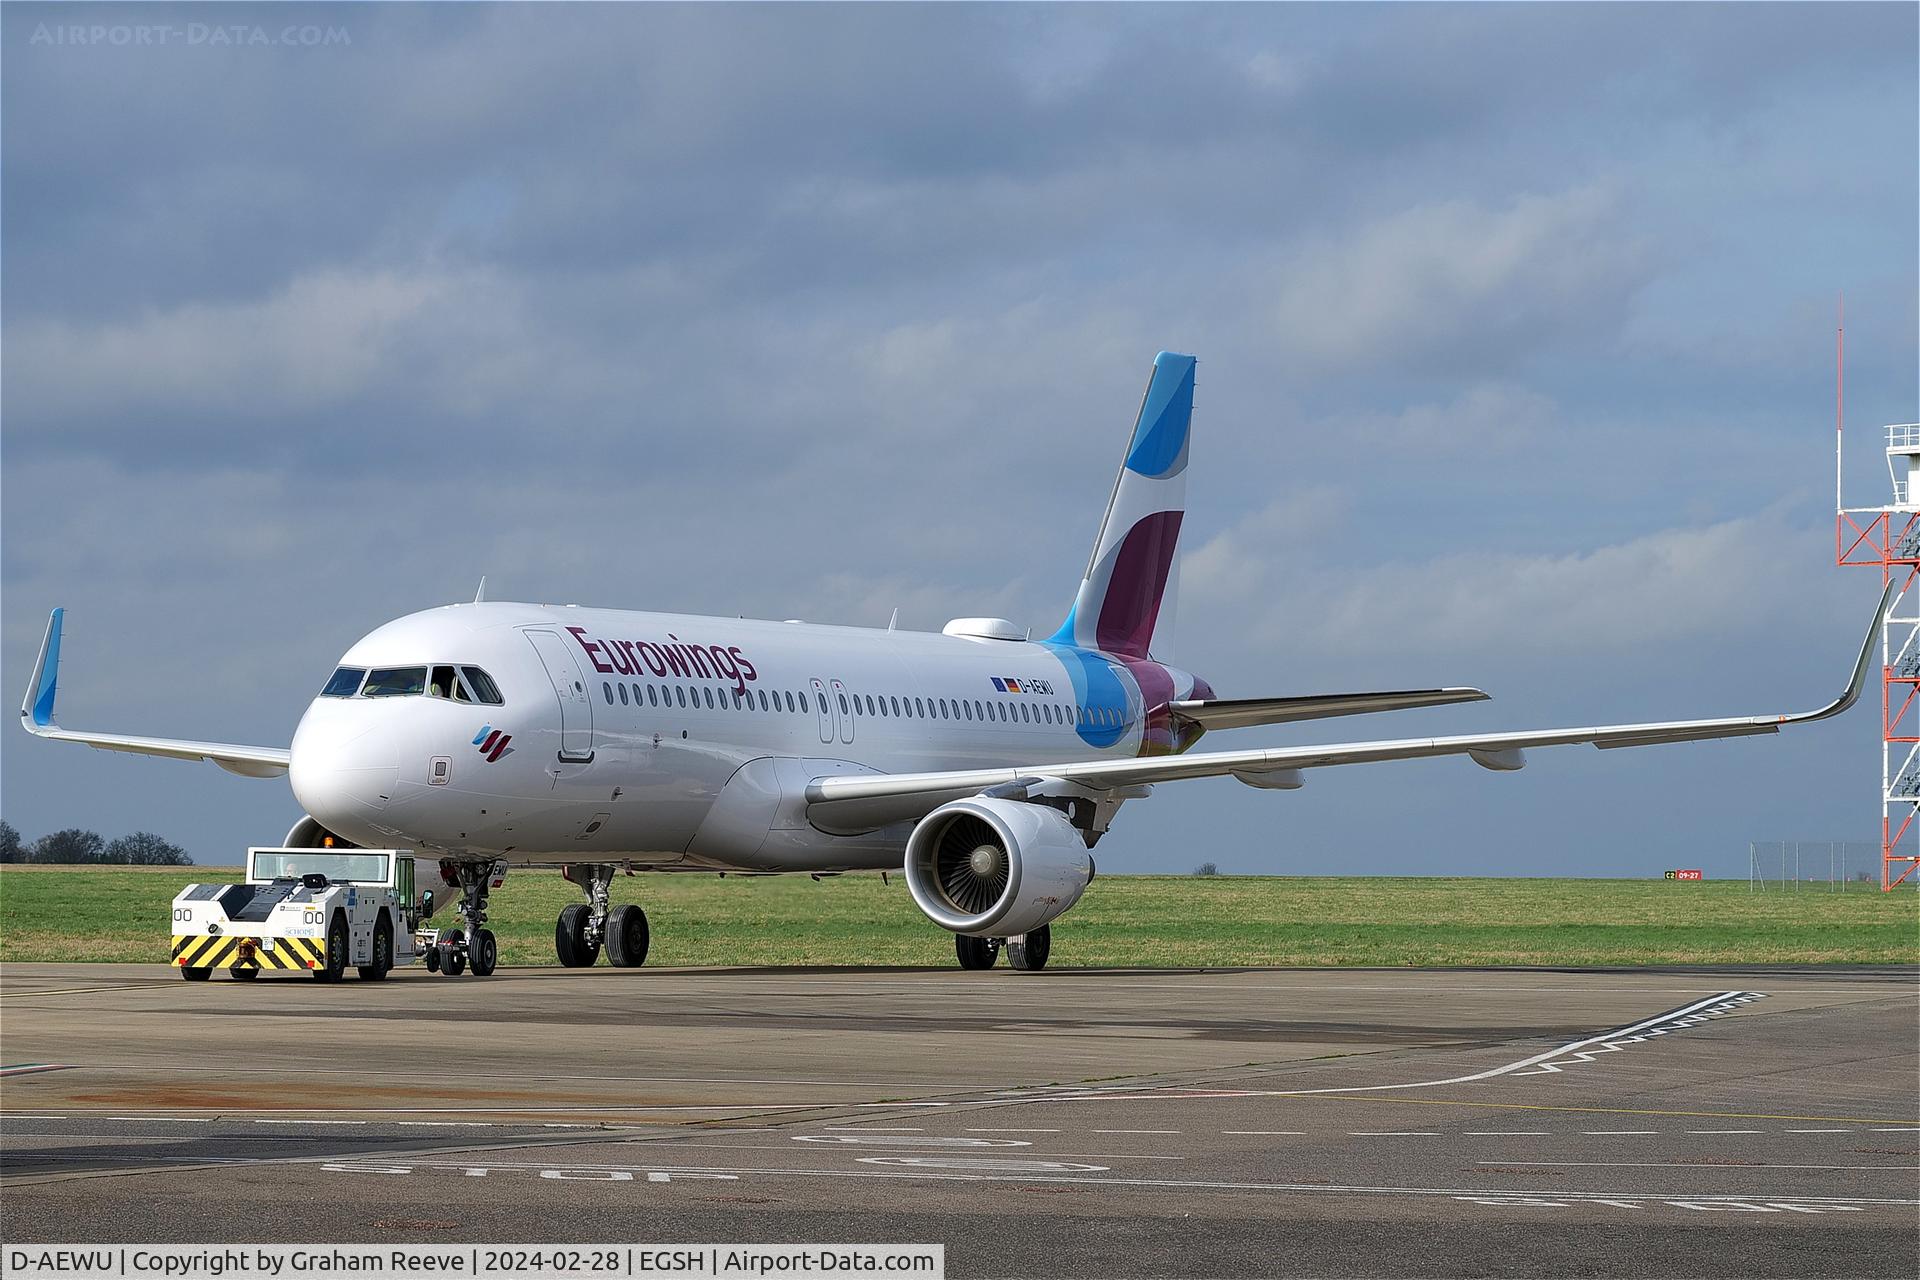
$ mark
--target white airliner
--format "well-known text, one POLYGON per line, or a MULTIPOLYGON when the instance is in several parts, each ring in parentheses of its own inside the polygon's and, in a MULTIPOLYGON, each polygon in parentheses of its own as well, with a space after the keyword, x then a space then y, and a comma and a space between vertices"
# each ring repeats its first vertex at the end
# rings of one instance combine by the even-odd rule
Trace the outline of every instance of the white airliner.
POLYGON ((903 869, 915 904, 954 936, 962 967, 988 968, 1004 945, 1015 967, 1039 970, 1048 960, 1051 922, 1073 906, 1095 874, 1090 851, 1125 801, 1146 796, 1155 784, 1227 774, 1255 788, 1297 789, 1310 768, 1459 754, 1490 770, 1519 770, 1525 748, 1581 743, 1613 748, 1760 734, 1842 713, 1857 699, 1867 674, 1872 628, 1843 697, 1816 711, 1799 714, 1193 753, 1204 732, 1477 700, 1487 695, 1469 688, 1223 700, 1199 677, 1163 662, 1162 608, 1184 510, 1195 362, 1189 355, 1159 354, 1085 574, 1064 624, 1042 640, 999 618, 957 618, 939 634, 481 600, 407 615, 352 645, 302 718, 288 749, 68 731, 53 718, 62 612, 55 608, 21 715, 31 733, 112 750, 209 761, 248 777, 287 775, 305 814, 285 838, 288 846, 404 847, 435 854, 467 927, 442 936, 480 974, 493 969, 493 938, 482 929, 493 864, 561 864, 588 899, 561 914, 555 944, 562 963, 639 965, 648 945, 644 913, 608 902, 619 869, 775 873, 903 869))

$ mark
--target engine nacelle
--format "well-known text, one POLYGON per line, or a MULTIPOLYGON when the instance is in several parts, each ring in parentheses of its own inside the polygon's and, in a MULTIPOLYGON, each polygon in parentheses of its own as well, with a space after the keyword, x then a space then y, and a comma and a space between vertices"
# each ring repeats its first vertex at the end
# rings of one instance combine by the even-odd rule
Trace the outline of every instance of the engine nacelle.
POLYGON ((947 803, 920 820, 909 837, 905 857, 905 875, 915 902, 932 921, 953 932, 978 936, 1019 936, 1047 924, 1073 906, 1093 877, 1093 864, 1083 839, 1061 811, 1042 805, 997 798, 974 797, 947 803))
POLYGON ((339 848, 350 849, 360 847, 326 828, 310 815, 304 814, 290 829, 282 843, 284 848, 339 848))

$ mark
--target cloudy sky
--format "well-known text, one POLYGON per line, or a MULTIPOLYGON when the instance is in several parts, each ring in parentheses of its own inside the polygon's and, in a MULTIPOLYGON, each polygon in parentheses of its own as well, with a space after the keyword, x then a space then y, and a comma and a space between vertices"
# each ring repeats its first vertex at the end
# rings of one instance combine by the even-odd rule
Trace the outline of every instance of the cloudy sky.
MULTIPOLYGON (((1231 697, 1471 682, 1491 704, 1211 737, 1213 747, 1801 709, 1836 693, 1878 580, 1832 566, 1834 308, 1847 298, 1851 497, 1883 500, 1878 425, 1916 419, 1916 8, 1910 5, 419 7, 8 6, 3 27, 4 686, 18 695, 52 605, 70 608, 60 717, 74 727, 282 745, 341 650, 388 617, 470 596, 483 573, 493 597, 883 625, 988 613, 1051 628, 1069 603, 1155 350, 1201 357, 1177 658, 1231 697)), ((1621 752, 1541 751, 1519 776, 1447 761, 1322 771, 1295 795, 1219 781, 1175 784, 1128 810, 1101 851, 1102 870, 1645 874, 1680 865, 1743 877, 1749 840, 1874 838, 1878 726, 1870 709, 1783 738, 1621 752)), ((63 825, 160 831, 211 863, 280 837, 298 812, 284 783, 34 741, 11 728, 0 740, 3 815, 30 837, 63 825)))

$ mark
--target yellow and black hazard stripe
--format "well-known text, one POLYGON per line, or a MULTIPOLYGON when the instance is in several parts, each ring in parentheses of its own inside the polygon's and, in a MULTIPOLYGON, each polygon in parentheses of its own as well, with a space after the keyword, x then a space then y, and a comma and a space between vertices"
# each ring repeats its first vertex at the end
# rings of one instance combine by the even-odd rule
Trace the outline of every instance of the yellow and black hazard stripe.
POLYGON ((237 935, 174 935, 172 939, 172 964, 185 968, 213 968, 281 970, 309 970, 325 966, 324 942, 319 939, 288 937, 261 939, 237 935))

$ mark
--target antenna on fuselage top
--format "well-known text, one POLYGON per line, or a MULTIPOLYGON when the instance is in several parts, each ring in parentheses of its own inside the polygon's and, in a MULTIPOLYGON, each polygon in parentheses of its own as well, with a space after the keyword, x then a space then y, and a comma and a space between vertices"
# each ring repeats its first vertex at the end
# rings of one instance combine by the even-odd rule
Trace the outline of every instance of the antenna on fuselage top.
POLYGON ((898 618, 898 607, 895 607, 892 612, 887 629, 890 633, 895 631, 898 618))
POLYGON ((485 597, 486 577, 483 575, 480 580, 473 603, 481 603, 485 601, 485 597))

